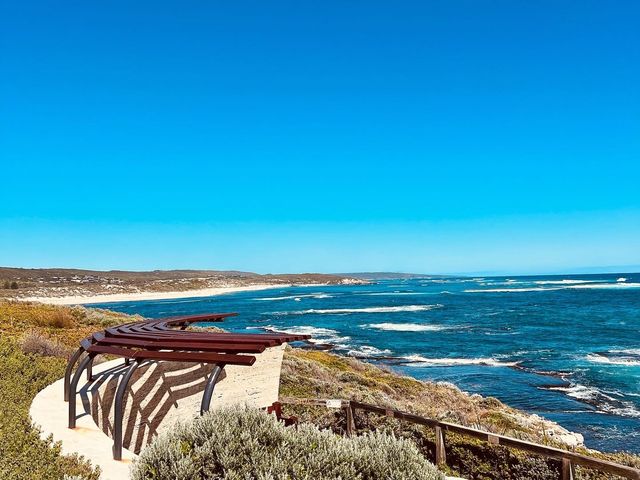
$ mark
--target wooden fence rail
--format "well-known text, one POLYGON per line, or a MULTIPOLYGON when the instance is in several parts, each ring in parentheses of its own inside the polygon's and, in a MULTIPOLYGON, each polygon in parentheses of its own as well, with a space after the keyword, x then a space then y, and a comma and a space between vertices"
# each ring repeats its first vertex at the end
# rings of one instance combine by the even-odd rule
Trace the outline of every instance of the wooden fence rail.
POLYGON ((357 410, 369 412, 433 428, 436 436, 436 464, 441 465, 446 465, 445 432, 450 432, 482 440, 494 445, 500 445, 525 451, 556 460, 561 461, 561 480, 573 480, 574 466, 577 465, 634 480, 640 480, 640 470, 635 468, 573 452, 487 432, 456 424, 436 420, 393 409, 350 400, 322 399, 301 399, 287 398, 281 400, 280 404, 288 404, 318 406, 341 409, 345 411, 347 422, 346 431, 348 435, 354 434, 356 429, 354 418, 357 410))

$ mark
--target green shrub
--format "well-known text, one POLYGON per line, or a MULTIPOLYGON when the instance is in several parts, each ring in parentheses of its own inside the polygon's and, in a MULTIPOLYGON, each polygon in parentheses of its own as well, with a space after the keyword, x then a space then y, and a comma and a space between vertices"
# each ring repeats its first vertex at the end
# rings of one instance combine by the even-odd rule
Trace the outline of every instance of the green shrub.
POLYGON ((65 474, 74 475, 80 478, 94 480, 98 478, 99 472, 92 469, 87 462, 75 456, 62 456, 60 450, 60 446, 49 439, 41 439, 38 430, 32 426, 28 413, 30 405, 37 392, 62 376, 64 371, 65 362, 62 358, 23 354, 16 340, 0 338, 0 480, 60 480, 65 474))
POLYGON ((382 433, 370 433, 351 438, 339 436, 309 424, 302 424, 295 428, 286 427, 272 416, 256 409, 237 407, 217 410, 195 420, 191 424, 178 426, 169 433, 160 437, 150 446, 143 450, 132 471, 132 480, 198 480, 202 479, 233 480, 282 480, 286 479, 315 480, 414 480, 439 480, 445 478, 436 468, 422 457, 413 443, 382 433))

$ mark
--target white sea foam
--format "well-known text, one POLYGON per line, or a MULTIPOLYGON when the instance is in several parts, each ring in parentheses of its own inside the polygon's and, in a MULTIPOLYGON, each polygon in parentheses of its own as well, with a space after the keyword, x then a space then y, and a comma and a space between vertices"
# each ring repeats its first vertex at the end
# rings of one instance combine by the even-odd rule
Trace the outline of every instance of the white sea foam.
POLYGON ((429 325, 410 323, 378 323, 376 324, 371 324, 359 325, 363 328, 368 328, 387 331, 401 331, 410 332, 433 331, 439 331, 447 329, 449 327, 438 325, 429 325))
POLYGON ((568 289, 625 289, 640 288, 640 283, 581 283, 579 284, 566 284, 547 287, 542 286, 538 287, 508 288, 478 289, 467 289, 463 292, 470 293, 485 293, 490 292, 495 293, 499 292, 503 293, 510 292, 522 292, 545 291, 550 291, 568 289))
POLYGON ((289 295, 287 296, 273 297, 255 298, 252 300, 261 301, 273 301, 290 300, 294 300, 298 301, 302 298, 314 298, 318 299, 329 298, 333 298, 333 296, 328 294, 322 293, 317 293, 315 294, 289 295))
POLYGON ((612 350, 609 352, 614 353, 619 353, 633 355, 640 356, 640 348, 633 348, 631 349, 626 349, 612 350))
POLYGON ((594 401, 599 398, 603 397, 614 402, 616 399, 604 393, 600 390, 594 387, 586 386, 578 384, 568 386, 548 387, 547 390, 558 391, 564 393, 568 396, 577 399, 587 401, 594 401))
POLYGON ((633 406, 630 405, 622 407, 614 407, 604 408, 605 412, 620 416, 629 417, 640 418, 640 410, 639 410, 633 406))
POLYGON ((607 364, 611 365, 628 366, 640 366, 640 358, 630 358, 622 356, 615 356, 611 357, 601 354, 597 353, 594 353, 586 355, 585 359, 592 363, 607 364))
POLYGON ((552 280, 534 281, 533 283, 540 285, 567 285, 580 284, 595 283, 599 283, 606 282, 606 280, 589 280, 567 279, 561 280, 552 280))
POLYGON ((612 396, 614 394, 619 394, 619 392, 612 392, 604 391, 595 387, 578 384, 573 384, 568 386, 549 387, 546 389, 561 392, 572 398, 589 403, 597 407, 600 412, 623 416, 636 418, 640 417, 640 411, 631 403, 612 396))
POLYGON ((362 293, 362 295, 373 296, 406 296, 427 295, 434 295, 438 293, 434 292, 371 292, 369 293, 362 293))
POLYGON ((466 293, 484 293, 488 292, 493 293, 520 292, 545 291, 560 290, 560 287, 554 288, 536 287, 524 288, 504 288, 482 289, 467 289, 463 291, 466 293))
POLYGON ((310 335, 313 337, 308 340, 312 343, 329 343, 334 345, 348 347, 344 344, 350 340, 350 336, 342 336, 337 330, 303 325, 303 326, 282 327, 268 326, 263 327, 264 330, 277 333, 282 333, 300 335, 310 335))
POLYGON ((407 312, 411 312, 426 311, 443 307, 439 304, 435 304, 433 305, 415 305, 397 306, 375 307, 351 308, 323 309, 310 309, 297 311, 281 312, 271 312, 275 315, 293 315, 316 314, 338 314, 361 313, 384 313, 407 312))
POLYGON ((496 367, 507 367, 516 366, 519 362, 502 362, 493 358, 429 358, 416 354, 415 354, 402 357, 414 366, 447 366, 470 365, 480 365, 496 367))
POLYGON ((381 349, 371 346, 367 345, 363 345, 358 347, 354 347, 346 352, 347 355, 352 356, 375 356, 388 355, 392 353, 392 351, 388 349, 381 349))
POLYGON ((625 289, 640 288, 640 283, 633 283, 620 282, 616 283, 588 284, 575 285, 571 285, 563 288, 582 289, 625 289))

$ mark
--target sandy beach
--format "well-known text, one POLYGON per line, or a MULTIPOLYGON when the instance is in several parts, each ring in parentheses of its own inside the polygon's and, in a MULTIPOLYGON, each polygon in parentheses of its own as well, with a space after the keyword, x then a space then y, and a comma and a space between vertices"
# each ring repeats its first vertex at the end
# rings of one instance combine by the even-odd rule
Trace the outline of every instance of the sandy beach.
MULTIPOLYGON (((51 304, 62 305, 74 305, 100 303, 170 299, 189 298, 213 296, 245 291, 255 291, 260 290, 291 287, 293 285, 287 284, 257 284, 255 285, 239 286, 217 287, 181 291, 165 292, 144 292, 109 294, 100 294, 87 296, 83 295, 78 295, 54 297, 24 297, 19 299, 25 301, 32 301, 51 304)), ((298 286, 311 286, 309 285, 295 285, 298 286)))

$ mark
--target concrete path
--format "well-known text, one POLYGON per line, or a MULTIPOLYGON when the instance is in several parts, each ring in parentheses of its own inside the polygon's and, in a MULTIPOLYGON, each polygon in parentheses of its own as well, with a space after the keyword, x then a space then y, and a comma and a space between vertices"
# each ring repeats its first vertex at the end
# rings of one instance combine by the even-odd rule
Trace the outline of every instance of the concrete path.
MULTIPOLYGON (((39 392, 31 405, 30 414, 33 422, 41 428, 41 437, 45 438, 52 434, 54 441, 61 441, 63 455, 76 453, 85 457, 95 466, 99 466, 102 472, 100 480, 124 480, 129 478, 129 469, 132 461, 138 456, 123 448, 122 461, 117 461, 112 459, 112 450, 113 442, 95 423, 89 410, 90 406, 84 403, 81 395, 76 395, 76 409, 78 417, 75 429, 69 429, 67 425, 68 419, 68 406, 63 397, 63 379, 60 379, 39 392)), ((122 364, 122 359, 96 364, 93 369, 95 375, 118 366, 122 364)), ((86 388, 85 375, 80 382, 79 389, 86 388)))
MULTIPOLYGON (((83 374, 78 387, 76 398, 77 425, 75 429, 68 429, 68 406, 63 397, 63 379, 58 380, 38 393, 31 406, 30 413, 33 423, 40 427, 42 439, 52 435, 54 440, 61 442, 62 454, 79 454, 101 469, 101 480, 125 480, 129 478, 130 467, 137 455, 123 447, 122 461, 113 460, 112 455, 113 442, 94 421, 91 411, 89 390, 94 391, 101 385, 108 385, 108 379, 122 374, 123 368, 122 358, 98 364, 93 367, 94 378, 99 378, 103 381, 88 382, 83 374)), ((221 381, 215 392, 212 408, 241 401, 259 406, 270 404, 277 398, 282 349, 278 348, 259 356, 260 361, 249 370, 244 367, 238 367, 238 372, 228 366, 229 376, 221 381)), ((189 405, 181 402, 181 410, 189 416, 193 416, 199 404, 189 405)), ((172 378, 164 376, 164 381, 170 383, 172 378)), ((195 397, 199 402, 201 391, 195 397)))
MULTIPOLYGON (((170 429, 176 421, 187 421, 198 415, 205 381, 211 370, 211 366, 176 362, 150 362, 142 364, 131 379, 125 399, 123 430, 123 445, 129 449, 123 449, 123 460, 115 461, 112 457, 113 440, 104 432, 111 430, 113 423, 113 399, 118 382, 126 370, 122 358, 94 365, 92 382, 87 382, 85 374, 81 377, 77 390, 76 401, 77 425, 75 429, 68 429, 68 403, 63 400, 64 380, 60 379, 39 392, 32 403, 30 413, 33 422, 40 427, 43 439, 52 434, 54 441, 61 441, 63 455, 77 453, 102 469, 101 480, 126 480, 129 476, 129 469, 138 452, 159 434, 170 429)), ((212 409, 240 403, 263 408, 277 401, 284 344, 255 355, 256 361, 252 367, 228 365, 216 384, 211 405, 212 409)))

